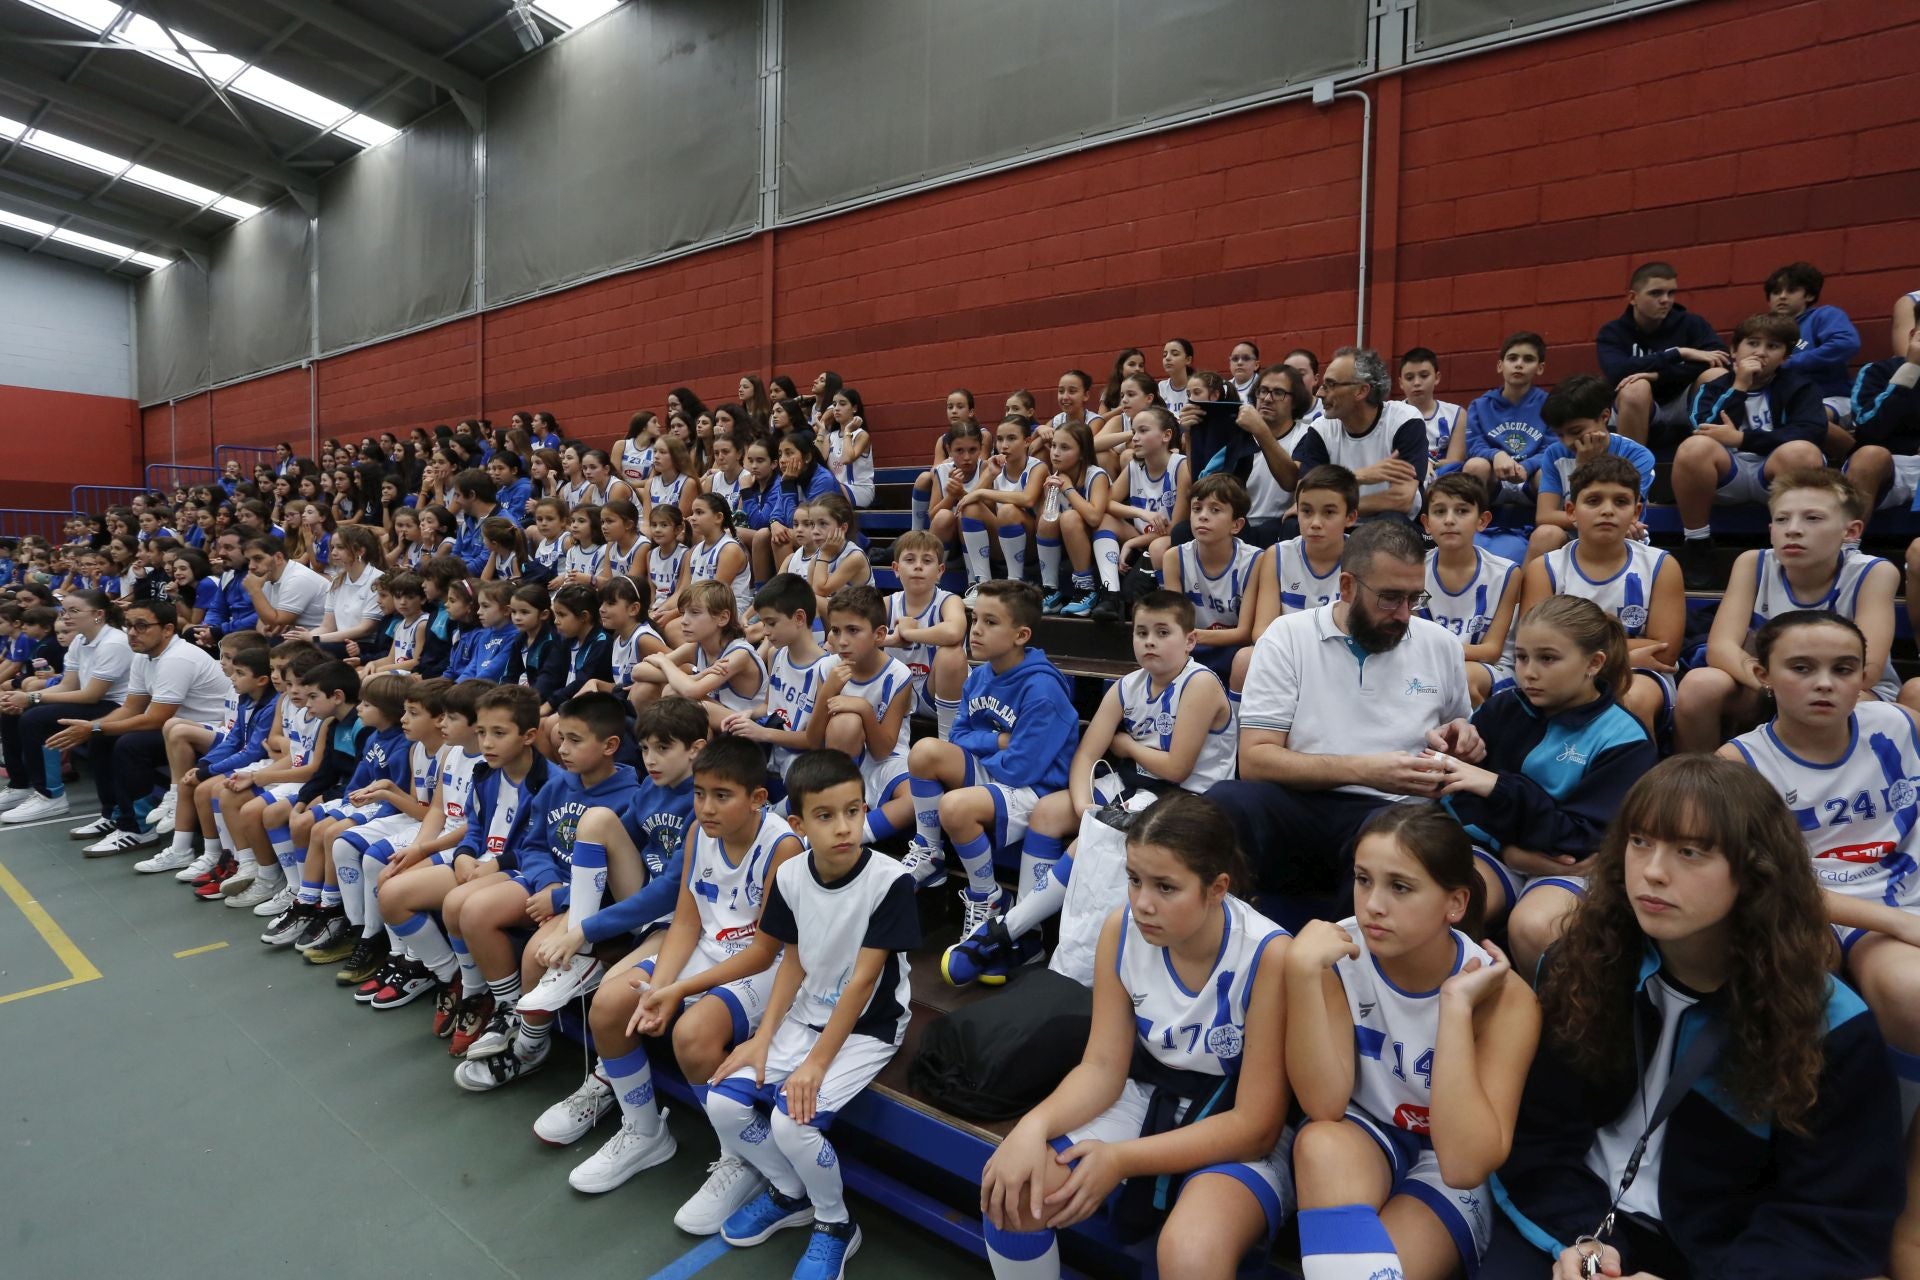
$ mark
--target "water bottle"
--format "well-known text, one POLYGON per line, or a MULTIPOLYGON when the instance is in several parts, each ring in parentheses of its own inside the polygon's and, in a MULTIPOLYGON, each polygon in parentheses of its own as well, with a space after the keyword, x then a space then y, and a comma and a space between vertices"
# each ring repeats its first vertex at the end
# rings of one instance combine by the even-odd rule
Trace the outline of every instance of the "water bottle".
POLYGON ((1044 501, 1040 517, 1042 521, 1058 521, 1064 504, 1064 488, 1049 485, 1044 501))

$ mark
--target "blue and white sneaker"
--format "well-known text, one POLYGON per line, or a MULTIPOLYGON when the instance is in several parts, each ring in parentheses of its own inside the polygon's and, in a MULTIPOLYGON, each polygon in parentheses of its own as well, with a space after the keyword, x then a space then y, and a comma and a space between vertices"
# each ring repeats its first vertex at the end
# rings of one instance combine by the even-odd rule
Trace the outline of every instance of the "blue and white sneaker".
POLYGON ((809 1247, 792 1274, 794 1280, 840 1280, 845 1274, 846 1262, 858 1249, 862 1241, 860 1228, 850 1220, 842 1223, 815 1223, 809 1247))
POLYGON ((1061 613, 1071 598, 1069 593, 1062 589, 1056 588, 1044 598, 1042 611, 1044 616, 1053 616, 1061 613))
POLYGON ((933 888, 945 885, 947 877, 944 850, 930 845, 916 834, 910 841, 906 852, 902 859, 902 865, 914 879, 916 888, 933 888))
POLYGON ((758 1245, 782 1229, 810 1224, 813 1220, 814 1210, 810 1201, 803 1197, 790 1199, 769 1186, 766 1191, 729 1216, 722 1227, 720 1235, 728 1244, 738 1247, 758 1245))
POLYGON ((1060 611, 1062 616, 1073 617, 1089 617, 1100 599, 1100 591, 1091 588, 1082 591, 1073 599, 1064 605, 1060 611))
POLYGON ((1038 927, 1015 939, 1007 931, 1004 915, 996 914, 977 929, 946 950, 941 959, 941 975, 950 986, 963 989, 976 982, 991 986, 1003 985, 1015 968, 1042 962, 1045 957, 1044 936, 1038 927))

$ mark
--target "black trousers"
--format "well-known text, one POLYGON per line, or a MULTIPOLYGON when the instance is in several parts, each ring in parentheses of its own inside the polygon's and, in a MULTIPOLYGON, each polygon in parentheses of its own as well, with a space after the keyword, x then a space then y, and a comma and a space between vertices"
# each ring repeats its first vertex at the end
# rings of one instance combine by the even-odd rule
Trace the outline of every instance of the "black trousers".
POLYGON ((57 771, 49 778, 44 745, 47 739, 61 731, 61 719, 100 719, 118 708, 118 704, 109 702, 91 703, 60 702, 42 704, 29 708, 21 714, 0 716, 0 743, 12 790, 31 787, 43 795, 56 795, 62 786, 57 771))
POLYGON ((1205 795, 1229 814, 1263 893, 1345 897, 1350 890, 1347 872, 1353 838, 1373 813, 1390 802, 1379 796, 1328 790, 1298 790, 1274 782, 1230 780, 1214 784, 1205 795))
POLYGON ((139 832, 142 826, 135 810, 135 802, 150 795, 161 778, 166 762, 163 738, 160 730, 147 730, 116 736, 96 735, 93 742, 91 761, 102 814, 113 816, 122 831, 139 832))

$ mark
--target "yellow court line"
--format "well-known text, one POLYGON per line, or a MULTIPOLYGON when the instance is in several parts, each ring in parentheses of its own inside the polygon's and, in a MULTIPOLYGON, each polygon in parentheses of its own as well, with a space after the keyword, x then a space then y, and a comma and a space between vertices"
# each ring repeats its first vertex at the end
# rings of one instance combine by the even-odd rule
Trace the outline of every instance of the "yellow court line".
POLYGON ((0 865, 0 889, 15 905, 68 970, 69 978, 35 988, 0 996, 0 1005, 96 980, 103 976, 19 881, 4 865, 0 865))
POLYGON ((207 945, 175 952, 173 958, 186 958, 211 952, 226 948, 229 943, 222 941, 207 945))

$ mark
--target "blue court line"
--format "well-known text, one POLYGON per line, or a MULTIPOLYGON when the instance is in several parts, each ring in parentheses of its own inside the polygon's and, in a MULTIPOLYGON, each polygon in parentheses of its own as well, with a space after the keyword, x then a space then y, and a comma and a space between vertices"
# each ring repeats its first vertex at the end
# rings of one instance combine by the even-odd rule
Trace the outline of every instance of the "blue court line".
POLYGON ((646 1280, 684 1280, 705 1268, 720 1257, 731 1251, 731 1247, 719 1234, 707 1239, 651 1276, 646 1280))

